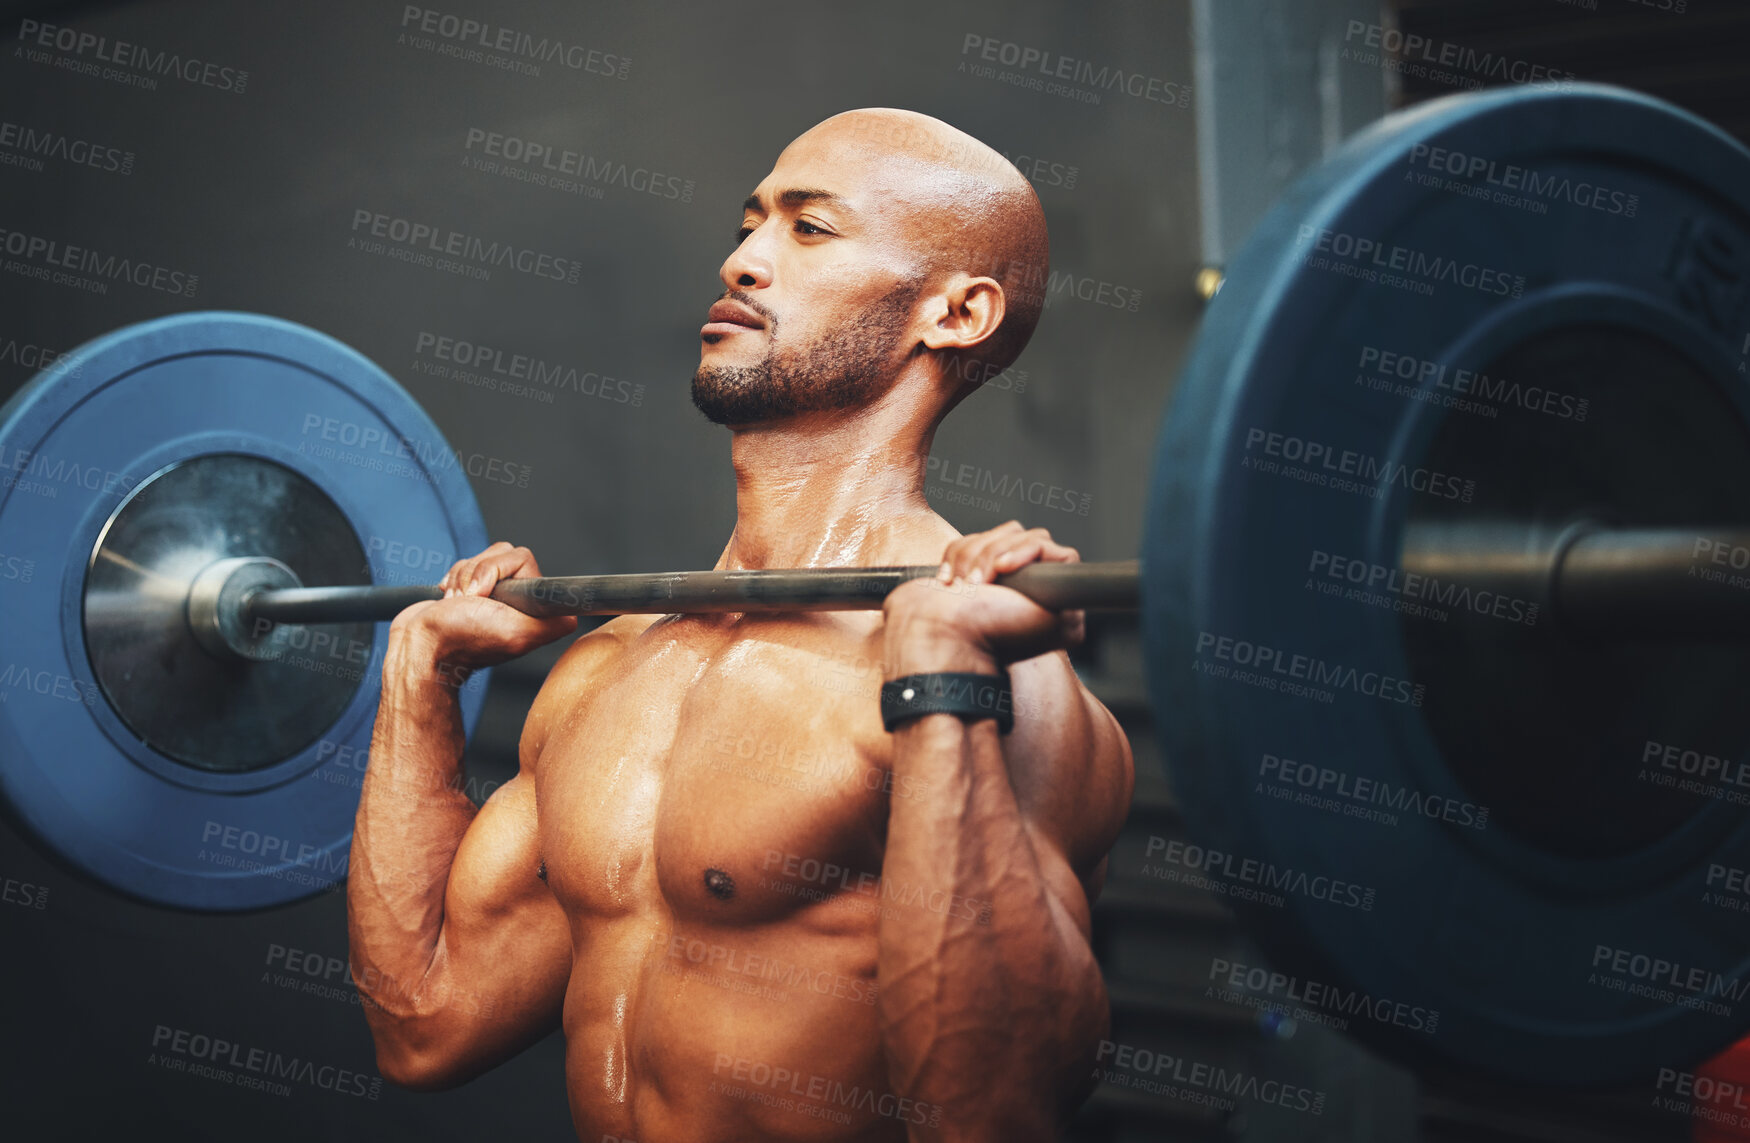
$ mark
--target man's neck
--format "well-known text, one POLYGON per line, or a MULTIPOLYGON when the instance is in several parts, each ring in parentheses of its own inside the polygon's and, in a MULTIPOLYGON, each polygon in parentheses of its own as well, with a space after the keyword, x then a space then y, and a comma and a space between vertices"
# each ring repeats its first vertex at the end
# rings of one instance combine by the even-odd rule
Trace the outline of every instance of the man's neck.
POLYGON ((731 452, 737 490, 737 522, 719 565, 726 569, 847 566, 900 562, 921 543, 933 543, 947 526, 930 507, 924 495, 925 467, 935 424, 880 404, 857 411, 807 414, 764 425, 735 429, 731 452))

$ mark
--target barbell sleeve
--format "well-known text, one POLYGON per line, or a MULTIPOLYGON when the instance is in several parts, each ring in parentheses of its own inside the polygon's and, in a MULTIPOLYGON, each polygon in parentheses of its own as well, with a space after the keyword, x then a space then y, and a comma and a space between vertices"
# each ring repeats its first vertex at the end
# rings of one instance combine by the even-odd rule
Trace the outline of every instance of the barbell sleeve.
POLYGON ((1553 595, 1557 620, 1573 631, 1613 638, 1738 641, 1750 636, 1750 532, 1741 527, 1706 529, 1689 527, 1581 532, 1562 548, 1553 595))
MULTIPOLYGON (((879 609, 888 594, 906 580, 935 577, 939 564, 909 566, 669 572, 528 578, 500 581, 490 597, 533 616, 693 613, 736 613, 879 609)), ((437 586, 374 586, 274 588, 249 595, 242 604, 246 620, 304 624, 389 620, 412 603, 443 597, 437 586)), ((1098 563, 1037 563, 996 579, 1050 609, 1138 609, 1140 568, 1135 560, 1098 563)))
POLYGON ((1750 530, 1740 525, 1611 528, 1581 521, 1558 531, 1528 528, 1514 521, 1468 522, 1408 528, 1399 566, 1401 573, 1422 577, 1412 588, 1414 597, 1438 605, 1461 590, 1483 597, 1535 604, 1551 613, 1556 627, 1565 635, 1607 640, 1734 641, 1750 638, 1750 530))

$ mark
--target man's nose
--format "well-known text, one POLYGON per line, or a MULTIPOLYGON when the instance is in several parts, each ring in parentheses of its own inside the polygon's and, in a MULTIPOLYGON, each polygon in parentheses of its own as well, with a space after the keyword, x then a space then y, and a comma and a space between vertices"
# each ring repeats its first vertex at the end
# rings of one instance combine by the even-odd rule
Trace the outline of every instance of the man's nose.
POLYGON ((772 280, 772 261, 764 247, 763 227, 751 234, 733 251, 720 267, 720 278, 728 289, 762 288, 770 285, 772 280))

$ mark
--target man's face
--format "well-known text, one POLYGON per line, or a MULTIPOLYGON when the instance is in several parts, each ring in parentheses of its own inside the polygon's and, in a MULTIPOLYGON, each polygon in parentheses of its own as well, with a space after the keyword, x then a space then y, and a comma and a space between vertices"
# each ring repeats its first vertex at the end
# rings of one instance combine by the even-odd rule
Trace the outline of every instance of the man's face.
POLYGON ((719 271, 727 292, 715 303, 701 332, 701 361, 692 386, 693 403, 713 422, 734 425, 770 421, 798 413, 860 407, 880 395, 893 380, 914 340, 910 326, 923 281, 906 189, 892 181, 904 175, 866 150, 848 144, 830 126, 813 130, 790 145, 745 204, 736 246, 719 271))

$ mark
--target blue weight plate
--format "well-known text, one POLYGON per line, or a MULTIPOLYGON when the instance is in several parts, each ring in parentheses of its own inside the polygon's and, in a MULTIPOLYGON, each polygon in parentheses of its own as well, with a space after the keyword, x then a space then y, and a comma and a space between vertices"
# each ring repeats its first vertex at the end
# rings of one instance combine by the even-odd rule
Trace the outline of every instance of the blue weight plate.
POLYGON ((1750 1028, 1750 897, 1717 891, 1750 867, 1744 788, 1716 779, 1746 761, 1750 716, 1740 694, 1750 657, 1737 646, 1580 645, 1559 635, 1537 601, 1461 589, 1434 565, 1405 566, 1405 536, 1426 526, 1501 527, 1541 545, 1581 516, 1626 525, 1750 520, 1750 409, 1742 367, 1750 261, 1750 152, 1690 114, 1630 92, 1585 85, 1458 95, 1393 116, 1362 133, 1290 190, 1232 263, 1174 395, 1157 456, 1144 552, 1144 628, 1168 771, 1196 845, 1154 844, 1143 874, 1220 892, 1257 928, 1283 976, 1262 980, 1263 996, 1407 1056, 1543 1083, 1645 1082, 1701 1059, 1750 1028), (1719 760, 1712 783, 1667 782, 1691 757, 1719 760))
MULTIPOLYGON (((325 335, 286 321, 241 312, 185 314, 128 327, 84 345, 24 386, 0 412, 0 793, 10 817, 71 866, 116 890, 154 903, 203 910, 254 909, 307 897, 343 881, 380 682, 386 624, 302 628, 287 634, 288 654, 273 663, 220 663, 185 639, 163 638, 201 561, 229 554, 272 555, 310 583, 434 582, 452 559, 485 547, 485 528, 464 471, 432 421, 405 391, 367 359, 325 335)), ((462 690, 465 726, 471 731, 486 693, 483 671, 462 690)))

